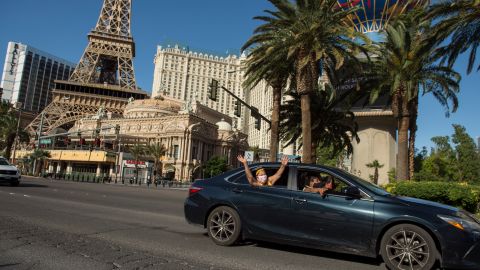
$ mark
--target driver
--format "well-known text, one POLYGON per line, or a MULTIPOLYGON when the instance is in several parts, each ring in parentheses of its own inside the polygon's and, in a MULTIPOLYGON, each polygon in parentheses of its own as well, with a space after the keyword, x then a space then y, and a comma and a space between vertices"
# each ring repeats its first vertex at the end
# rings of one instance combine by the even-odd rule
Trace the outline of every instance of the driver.
POLYGON ((280 179, 288 163, 288 156, 283 156, 281 160, 281 166, 274 175, 269 177, 266 173, 265 169, 261 168, 257 169, 256 173, 256 177, 254 177, 249 167, 246 159, 242 155, 238 155, 237 158, 244 166, 247 178, 249 182, 252 186, 273 186, 276 181, 280 179))

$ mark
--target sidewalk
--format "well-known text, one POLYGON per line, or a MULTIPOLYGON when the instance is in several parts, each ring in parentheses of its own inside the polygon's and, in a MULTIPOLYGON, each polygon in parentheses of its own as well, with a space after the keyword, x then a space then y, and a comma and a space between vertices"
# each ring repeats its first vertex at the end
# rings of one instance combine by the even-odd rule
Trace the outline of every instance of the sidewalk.
POLYGON ((27 176, 23 176, 22 174, 22 178, 26 179, 30 178, 35 179, 41 179, 53 181, 71 182, 73 183, 77 182, 80 183, 101 184, 112 185, 117 186, 132 187, 148 189, 154 189, 183 190, 188 190, 190 186, 190 184, 185 184, 181 185, 175 184, 171 186, 166 185, 164 186, 160 184, 156 186, 154 184, 150 184, 150 187, 146 184, 131 184, 126 181, 123 183, 120 181, 116 183, 114 181, 108 182, 99 181, 101 182, 84 181, 75 181, 62 179, 58 179, 47 177, 27 176))

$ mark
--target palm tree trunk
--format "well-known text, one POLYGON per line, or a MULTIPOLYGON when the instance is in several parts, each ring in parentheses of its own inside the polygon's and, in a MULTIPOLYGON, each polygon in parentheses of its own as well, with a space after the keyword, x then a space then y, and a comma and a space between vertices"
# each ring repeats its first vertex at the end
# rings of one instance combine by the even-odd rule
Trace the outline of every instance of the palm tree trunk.
POLYGON ((409 138, 409 179, 413 179, 414 178, 415 166, 415 144, 417 127, 418 105, 418 96, 415 97, 415 98, 410 101, 410 115, 410 120, 409 127, 410 131, 409 138))
POLYGON ((313 89, 314 81, 311 62, 304 66, 302 66, 301 61, 307 57, 309 52, 305 48, 301 47, 299 52, 296 65, 296 73, 297 91, 301 98, 302 127, 302 137, 303 141, 302 146, 303 147, 302 162, 307 164, 312 163, 312 148, 311 125, 310 95, 313 89))
POLYGON ((282 86, 280 85, 273 85, 273 105, 271 119, 271 128, 270 153, 269 162, 275 162, 277 158, 278 149, 279 141, 279 120, 281 100, 281 96, 282 86))
POLYGON ((397 173, 397 180, 408 180, 408 152, 408 137, 409 125, 410 119, 408 115, 404 115, 399 118, 398 123, 399 128, 398 129, 398 140, 397 173))
POLYGON ((12 158, 11 157, 11 152, 13 145, 15 142, 15 140, 16 134, 9 134, 6 139, 5 157, 8 159, 12 158))
POLYGON ((307 164, 312 163, 312 150, 311 127, 311 122, 310 99, 310 94, 302 94, 301 97, 301 101, 302 123, 302 134, 303 144, 302 142, 303 147, 302 162, 307 164))

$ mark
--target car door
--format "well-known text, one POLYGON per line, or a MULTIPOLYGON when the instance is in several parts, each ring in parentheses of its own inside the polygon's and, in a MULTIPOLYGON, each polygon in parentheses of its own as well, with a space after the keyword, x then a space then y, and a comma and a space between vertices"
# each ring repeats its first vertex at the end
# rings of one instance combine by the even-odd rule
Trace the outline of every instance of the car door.
MULTIPOLYGON (((232 185, 232 194, 231 201, 239 211, 244 227, 249 235, 259 239, 267 239, 271 238, 278 239, 290 239, 292 234, 291 230, 293 229, 291 217, 292 211, 291 203, 292 199, 292 190, 288 188, 289 184, 289 171, 287 168, 280 179, 271 187, 261 187, 251 186, 247 181, 244 173, 239 174, 234 181, 234 185, 232 185)), ((274 174, 279 166, 274 167, 264 167, 268 175, 274 174)), ((252 168, 252 172, 255 176, 255 168, 252 168)))
POLYGON ((313 174, 328 174, 333 176, 338 185, 334 192, 328 193, 323 196, 317 193, 310 193, 299 190, 295 191, 292 202, 297 222, 296 226, 302 233, 303 240, 310 243, 313 241, 319 245, 332 246, 338 249, 344 249, 355 253, 368 250, 371 244, 371 240, 374 216, 374 201, 365 194, 362 198, 356 199, 341 194, 340 190, 352 184, 329 171, 316 168, 299 168, 294 177, 297 183, 302 182, 299 178, 307 171, 313 174))

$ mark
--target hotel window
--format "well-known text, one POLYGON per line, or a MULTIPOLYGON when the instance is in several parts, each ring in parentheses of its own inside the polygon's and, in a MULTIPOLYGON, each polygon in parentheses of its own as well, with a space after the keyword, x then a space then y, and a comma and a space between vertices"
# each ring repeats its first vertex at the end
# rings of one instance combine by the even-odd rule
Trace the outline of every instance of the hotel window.
POLYGON ((179 145, 174 145, 173 157, 176 159, 180 158, 179 157, 179 145))

